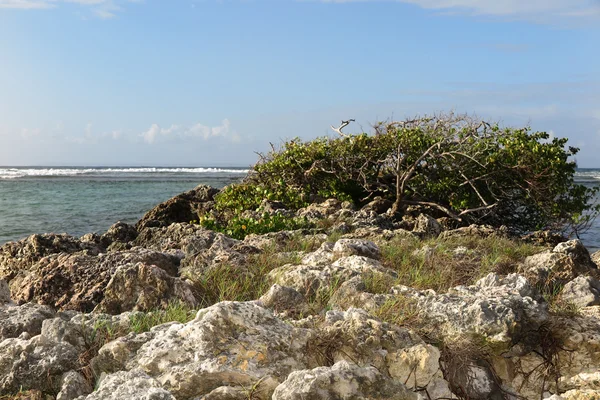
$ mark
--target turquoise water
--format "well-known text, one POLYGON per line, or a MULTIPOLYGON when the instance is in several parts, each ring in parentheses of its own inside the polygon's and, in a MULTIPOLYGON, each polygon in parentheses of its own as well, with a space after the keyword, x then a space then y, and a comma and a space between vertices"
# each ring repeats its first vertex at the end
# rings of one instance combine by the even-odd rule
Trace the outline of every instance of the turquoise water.
POLYGON ((0 245, 8 241, 20 239, 34 233, 55 232, 79 236, 91 232, 101 233, 118 220, 134 224, 146 212, 159 203, 201 184, 206 184, 216 187, 221 187, 240 180, 247 173, 244 169, 173 168, 51 168, 0 168, 0 245))
MULTIPOLYGON (((91 232, 101 233, 118 220, 133 224, 146 212, 159 203, 201 184, 219 187, 241 180, 247 171, 242 169, 230 168, 48 168, 14 168, 0 167, 0 245, 8 241, 20 239, 34 233, 55 232, 78 236, 91 232)), ((593 251, 600 249, 600 218, 580 237, 586 246, 593 251)), ((575 177, 577 181, 587 186, 600 186, 600 169, 580 169, 575 177)))

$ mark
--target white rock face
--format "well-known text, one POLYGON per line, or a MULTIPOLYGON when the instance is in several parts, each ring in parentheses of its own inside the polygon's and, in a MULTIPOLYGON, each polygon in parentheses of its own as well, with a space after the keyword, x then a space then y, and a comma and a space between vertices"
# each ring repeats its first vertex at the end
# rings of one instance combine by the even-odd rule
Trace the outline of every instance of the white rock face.
POLYGON ((110 375, 103 379, 98 389, 88 396, 82 396, 77 398, 77 400, 121 400, 125 399, 132 400, 175 400, 175 397, 161 386, 158 382, 143 372, 138 370, 134 370, 126 372, 122 371, 110 375))
POLYGON ((335 244, 333 248, 333 253, 335 257, 340 258, 354 255, 367 257, 373 259, 381 259, 381 252, 378 246, 374 242, 357 239, 340 239, 335 244))
POLYGON ((586 276, 579 276, 565 285, 560 295, 562 300, 574 304, 579 307, 585 307, 589 306, 600 305, 600 281, 592 277, 586 276))
POLYGON ((82 396, 92 392, 92 388, 93 389, 81 374, 75 371, 70 371, 63 375, 61 389, 56 398, 56 400, 72 400, 80 396, 82 396))
POLYGON ((273 395, 273 400, 288 400, 309 399, 313 400, 346 399, 368 399, 417 400, 417 395, 409 390, 400 382, 386 377, 373 367, 360 367, 341 360, 331 367, 321 367, 310 370, 304 370, 291 373, 287 379, 277 387, 273 395))
POLYGON ((332 264, 326 265, 293 265, 289 264, 272 270, 268 275, 271 281, 282 286, 288 286, 293 288, 303 294, 311 295, 317 293, 321 290, 329 291, 332 287, 336 287, 340 285, 345 281, 362 274, 381 275, 389 276, 391 280, 395 276, 394 272, 382 266, 378 261, 362 256, 352 255, 354 256, 344 257, 339 259, 332 264))
POLYGON ((58 392, 60 383, 48 377, 60 377, 66 372, 78 368, 78 352, 73 346, 67 343, 57 343, 46 340, 43 336, 39 335, 28 340, 13 338, 6 339, 0 343, 0 396, 4 394, 17 393, 21 388, 36 389, 45 392, 58 392))
POLYGON ((110 343, 101 352, 104 365, 109 365, 112 355, 115 366, 125 364, 125 369, 140 369, 156 380, 176 397, 186 399, 205 394, 220 386, 242 386, 250 387, 258 383, 263 394, 270 395, 278 384, 284 380, 291 371, 305 369, 307 365, 306 345, 312 334, 308 330, 294 327, 274 317, 272 312, 253 303, 223 302, 199 311, 195 320, 185 324, 174 323, 139 338, 147 341, 142 344, 126 344, 127 340, 120 340, 120 347, 110 343))
POLYGON ((271 309, 280 316, 289 316, 298 315, 308 311, 309 307, 304 296, 295 289, 274 284, 258 301, 263 307, 271 309))
POLYGON ((420 315, 427 320, 438 322, 446 334, 453 336, 476 334, 482 335, 492 342, 509 344, 513 335, 518 334, 525 323, 528 327, 541 323, 548 318, 547 304, 537 301, 538 295, 525 278, 514 273, 503 278, 492 273, 470 286, 461 286, 451 289, 445 294, 436 295, 433 291, 418 291, 400 285, 392 289, 395 293, 411 297, 416 300, 420 315))
POLYGON ((531 280, 532 284, 542 286, 563 285, 581 275, 589 274, 592 270, 597 270, 597 266, 592 260, 587 250, 579 240, 571 240, 557 245, 554 249, 527 257, 524 262, 520 267, 520 271, 531 280))
POLYGON ((55 313, 50 307, 32 303, 28 303, 21 306, 17 306, 13 304, 8 304, 0 305, 0 341, 7 338, 18 337, 25 332, 32 337, 39 334, 44 320, 54 317, 55 313))
POLYGON ((193 295, 191 285, 179 278, 170 276, 166 271, 154 265, 149 265, 142 263, 119 265, 104 291, 104 298, 95 309, 95 311, 117 314, 126 310, 145 311, 166 307, 169 301, 177 300, 190 307, 195 307, 198 303, 193 295))

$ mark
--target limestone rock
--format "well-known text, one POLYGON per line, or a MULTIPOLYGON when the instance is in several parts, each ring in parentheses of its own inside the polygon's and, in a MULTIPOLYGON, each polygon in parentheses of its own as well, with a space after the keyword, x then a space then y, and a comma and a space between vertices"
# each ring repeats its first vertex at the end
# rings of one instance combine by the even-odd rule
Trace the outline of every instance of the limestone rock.
POLYGON ((42 258, 51 254, 64 253, 69 254, 84 251, 88 254, 94 255, 100 253, 104 249, 93 243, 85 242, 66 234, 35 234, 16 242, 10 242, 5 244, 0 247, 0 279, 4 278, 9 281, 13 279, 19 272, 27 270, 42 258))
POLYGON ((124 371, 111 374, 102 380, 98 389, 89 395, 78 397, 77 400, 120 400, 124 399, 133 400, 175 400, 175 397, 161 386, 157 381, 141 371, 136 370, 124 371))
POLYGON ((0 306, 12 303, 11 294, 10 289, 6 280, 0 279, 0 306))
POLYGON ((283 316, 295 316, 307 312, 309 308, 303 295, 294 289, 289 287, 285 287, 275 284, 259 299, 260 304, 264 307, 271 309, 275 312, 283 316))
POLYGON ((363 399, 417 400, 417 396, 398 381, 389 378, 382 374, 375 367, 361 367, 341 361, 330 367, 321 367, 311 370, 293 371, 284 382, 277 387, 273 395, 274 400, 324 399, 322 400, 363 399))
POLYGON ((302 263, 308 265, 316 266, 323 265, 327 265, 332 263, 334 259, 333 249, 334 247, 334 243, 328 242, 324 242, 317 250, 308 254, 302 258, 302 263))
POLYGON ((297 216, 306 218, 310 220, 318 220, 326 218, 333 215, 337 212, 341 210, 342 206, 341 202, 336 199, 328 199, 321 203, 314 203, 304 208, 299 209, 296 213, 297 216))
POLYGON ((389 276, 392 280, 395 275, 394 272, 384 267, 377 261, 366 257, 353 255, 353 256, 340 258, 331 265, 318 266, 310 265, 285 265, 271 271, 268 275, 272 282, 280 284, 282 286, 289 286, 306 295, 313 295, 325 291, 330 291, 335 289, 345 281, 350 279, 355 276, 365 274, 389 276))
POLYGON ((142 311, 148 311, 159 308, 165 308, 171 302, 178 301, 192 308, 196 307, 198 303, 192 292, 192 287, 187 283, 179 278, 173 277, 159 267, 142 263, 122 265, 118 267, 105 289, 103 299, 94 310, 114 314, 129 310, 142 311))
POLYGON ((563 301, 574 304, 579 307, 584 307, 589 306, 600 305, 600 282, 595 278, 587 276, 580 276, 566 284, 561 292, 560 296, 563 301))
POLYGON ((70 371, 63 375, 61 389, 56 398, 56 400, 73 400, 78 397, 90 393, 93 389, 90 385, 81 374, 75 371, 70 371))
POLYGON ((591 260, 596 264, 596 266, 600 268, 600 251, 597 251, 590 255, 591 260))
POLYGON ((446 239, 454 237, 477 237, 484 238, 492 236, 505 236, 505 232, 487 225, 479 225, 473 224, 467 227, 461 227, 454 229, 445 231, 440 234, 440 239, 446 239))
POLYGON ((20 336, 21 334, 26 333, 31 336, 38 335, 41 331, 43 321, 54 317, 55 313, 50 307, 32 303, 28 303, 21 306, 11 305, 0 305, 0 342, 7 338, 15 338, 20 336))
POLYGON ((381 252, 378 246, 374 242, 357 239, 340 239, 334 244, 333 251, 334 257, 340 258, 354 255, 367 257, 373 259, 381 259, 381 252))
POLYGON ((112 249, 118 249, 120 244, 125 249, 132 246, 128 244, 136 239, 138 235, 136 228, 126 223, 119 221, 112 225, 101 237, 102 242, 108 247, 110 246, 109 251, 112 247, 112 249))
POLYGON ((14 301, 21 302, 34 301, 52 306, 61 310, 76 310, 86 312, 92 311, 103 299, 106 287, 119 266, 140 262, 155 265, 171 274, 177 274, 177 260, 166 254, 142 248, 134 248, 129 251, 105 253, 96 256, 79 253, 75 254, 68 254, 64 253, 48 256, 39 261, 23 279, 14 279, 11 285, 14 301))
POLYGON ((597 271, 597 267, 592 261, 586 249, 579 240, 572 240, 558 244, 554 249, 527 257, 520 267, 521 272, 530 279, 534 285, 551 287, 563 285, 581 275, 588 275, 597 271))
POLYGON ((182 222, 188 223, 193 220, 197 220, 199 211, 208 209, 219 190, 206 185, 200 185, 194 189, 176 196, 158 205, 146 213, 136 225, 136 229, 141 232, 144 228, 151 227, 162 227, 167 226, 173 223, 182 222))
POLYGON ((422 234, 428 236, 436 237, 442 232, 442 228, 438 221, 430 216, 425 214, 420 214, 417 218, 415 222, 415 226, 414 227, 413 232, 422 234))
POLYGON ((12 338, 0 342, 0 396, 4 394, 15 393, 22 389, 35 389, 44 392, 58 392, 60 388, 60 381, 55 377, 60 377, 64 373, 79 367, 78 360, 79 355, 75 348, 67 343, 57 343, 46 340, 43 336, 39 335, 29 340, 12 338))
POLYGON ((471 286, 461 286, 451 289, 445 294, 436 295, 433 291, 424 291, 420 292, 403 286, 394 287, 392 292, 414 299, 420 316, 433 323, 438 323, 445 333, 451 336, 457 336, 473 334, 480 334, 493 342, 509 344, 513 336, 518 334, 525 328, 530 329, 546 320, 548 316, 547 305, 543 303, 535 289, 531 286, 525 278, 517 274, 511 274, 503 278, 493 273, 491 273, 471 286))
POLYGON ((100 350, 103 365, 111 365, 110 357, 115 356, 114 365, 124 365, 127 370, 140 369, 156 380, 176 397, 184 399, 204 395, 221 386, 247 387, 258 385, 263 398, 268 398, 275 388, 293 370, 305 369, 307 356, 305 351, 310 335, 310 331, 292 326, 274 317, 270 311, 252 303, 223 302, 199 311, 195 319, 186 324, 174 323, 143 336, 144 343, 136 349, 137 345, 128 346, 126 342, 134 339, 135 335, 126 340, 117 340, 122 344, 116 347, 112 342, 100 350))

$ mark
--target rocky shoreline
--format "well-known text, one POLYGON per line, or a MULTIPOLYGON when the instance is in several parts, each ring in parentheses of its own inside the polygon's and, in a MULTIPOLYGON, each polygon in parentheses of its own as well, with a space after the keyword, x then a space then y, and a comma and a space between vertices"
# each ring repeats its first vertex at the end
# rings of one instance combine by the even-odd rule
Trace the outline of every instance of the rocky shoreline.
MULTIPOLYGON (((218 190, 202 185, 153 208, 134 226, 116 222, 104 235, 88 234, 79 238, 56 234, 36 235, 0 246, 0 399, 161 399, 196 400, 279 399, 600 399, 600 251, 591 255, 578 240, 565 241, 541 234, 519 240, 544 242, 532 252, 499 262, 499 255, 480 246, 480 241, 511 240, 503 230, 482 226, 457 227, 416 210, 398 222, 387 214, 390 204, 377 199, 359 210, 333 199, 298 210, 295 214, 316 222, 318 229, 251 235, 240 241, 191 223, 201 211, 209 210, 218 190), (393 256, 417 261, 443 272, 425 283, 416 267, 408 275, 393 266, 391 251, 408 242, 412 251, 393 256), (140 328, 152 316, 174 307, 190 317, 179 321, 163 321, 140 328), (445 278, 463 284, 441 288, 445 278)), ((275 203, 263 202, 260 212, 287 213, 275 203)))

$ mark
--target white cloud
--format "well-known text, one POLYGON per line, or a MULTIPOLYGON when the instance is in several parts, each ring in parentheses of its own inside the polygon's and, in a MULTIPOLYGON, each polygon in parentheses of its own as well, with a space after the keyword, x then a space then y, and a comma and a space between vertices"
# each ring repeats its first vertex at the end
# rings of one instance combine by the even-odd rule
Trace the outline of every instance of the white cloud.
POLYGON ((167 128, 162 128, 157 124, 152 124, 148 130, 139 135, 146 143, 151 144, 155 143, 159 137, 170 138, 199 138, 203 140, 220 137, 232 142, 238 142, 242 139, 236 132, 231 129, 231 125, 229 119, 224 119, 220 125, 212 127, 197 123, 189 127, 174 124, 167 128))
POLYGON ((0 0, 0 9, 4 8, 5 9, 44 9, 55 8, 66 3, 75 4, 89 8, 93 14, 100 18, 105 19, 115 17, 117 12, 124 10, 119 4, 126 3, 139 3, 144 0, 0 0))
POLYGON ((392 1, 413 4, 422 8, 471 15, 483 15, 508 17, 531 20, 537 22, 546 22, 550 19, 554 20, 563 18, 596 19, 600 18, 600 5, 597 0, 478 0, 321 0, 319 1, 330 3, 373 2, 392 1))
POLYGON ((0 0, 0 8, 27 9, 45 9, 54 7, 54 1, 44 0, 38 0, 40 1, 32 0, 0 0))

